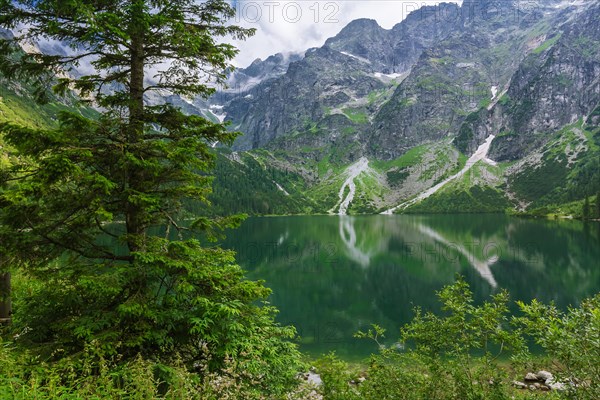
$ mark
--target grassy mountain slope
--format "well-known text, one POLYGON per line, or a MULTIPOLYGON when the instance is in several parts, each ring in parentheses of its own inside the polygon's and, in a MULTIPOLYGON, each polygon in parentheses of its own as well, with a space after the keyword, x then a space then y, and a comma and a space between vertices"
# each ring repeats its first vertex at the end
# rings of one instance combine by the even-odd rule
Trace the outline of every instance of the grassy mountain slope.
MULTIPOLYGON (((600 190, 600 107, 597 94, 600 72, 597 39, 599 33, 593 15, 600 15, 600 7, 591 6, 582 14, 574 7, 521 15, 522 21, 500 13, 484 18, 465 18, 440 25, 416 14, 388 32, 372 21, 361 20, 349 25, 326 45, 289 64, 287 72, 262 82, 241 98, 234 99, 227 109, 235 126, 237 116, 251 130, 263 147, 247 151, 217 150, 214 190, 211 199, 218 214, 245 213, 261 215, 337 213, 346 199, 348 214, 379 213, 412 199, 462 170, 470 154, 490 135, 495 135, 489 156, 500 163, 478 162, 464 175, 451 181, 431 196, 406 208, 404 212, 484 212, 527 211, 560 213, 564 209, 575 215, 573 207, 600 190), (400 60, 388 51, 391 42, 394 53, 412 44, 421 46, 400 60), (368 165, 351 180, 357 161, 367 157, 368 165), (401 69, 385 67, 389 61, 406 63, 401 69), (414 39, 430 33, 441 40, 414 39), (302 96, 290 99, 291 89, 300 90, 302 96), (444 33, 437 31, 442 25, 452 29, 444 33), (363 38, 372 46, 363 49, 363 38), (267 131, 273 134, 267 138, 260 136, 267 131)), ((43 106, 34 104, 30 86, 0 78, 0 120, 35 126, 53 126, 58 110, 73 109, 73 99, 55 99, 43 106)), ((76 109, 92 118, 97 112, 84 107, 76 109)))

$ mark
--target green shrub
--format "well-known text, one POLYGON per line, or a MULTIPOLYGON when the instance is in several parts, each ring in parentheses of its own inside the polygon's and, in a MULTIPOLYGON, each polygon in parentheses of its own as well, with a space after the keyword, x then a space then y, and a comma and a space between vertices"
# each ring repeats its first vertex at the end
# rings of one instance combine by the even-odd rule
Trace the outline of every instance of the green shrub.
MULTIPOLYGON (((401 339, 408 350, 398 350, 399 345, 388 349, 379 343, 385 332, 375 324, 369 332, 359 332, 356 336, 375 340, 380 346, 379 354, 373 355, 365 372, 367 379, 358 386, 359 399, 461 399, 532 399, 542 397, 546 399, 597 399, 600 392, 600 363, 600 294, 565 312, 560 312, 553 305, 547 306, 534 300, 531 304, 518 303, 524 315, 509 318, 508 294, 504 291, 492 296, 490 300, 478 306, 474 305, 472 294, 463 279, 459 278, 455 284, 443 288, 438 294, 444 315, 437 315, 417 309, 414 319, 401 330, 401 339), (556 382, 562 382, 566 390, 544 393, 512 388, 511 379, 524 377, 524 373, 550 363, 556 375, 556 382), (547 354, 533 356, 529 353, 525 339, 530 337, 544 349, 547 354)), ((350 376, 337 372, 336 387, 342 388, 350 376)), ((331 362, 330 368, 339 371, 344 366, 331 362)), ((324 391, 325 399, 338 397, 328 397, 329 391, 324 391)))
POLYGON ((350 384, 354 376, 350 371, 348 364, 338 358, 334 353, 331 353, 317 361, 317 369, 323 383, 321 388, 321 392, 326 400, 353 400, 361 398, 357 389, 350 384))
POLYGON ((600 293, 594 297, 583 301, 579 308, 571 308, 566 312, 559 311, 554 305, 544 305, 534 299, 530 304, 518 303, 525 316, 518 318, 527 334, 531 335, 550 357, 556 360, 555 366, 558 370, 556 380, 565 384, 566 391, 565 398, 586 400, 599 399, 600 390, 600 293))
MULTIPOLYGON (((505 350, 517 351, 523 349, 524 343, 518 332, 509 328, 508 294, 502 291, 480 306, 473 306, 473 297, 466 282, 459 278, 455 284, 443 288, 438 294, 445 315, 439 316, 430 312, 424 313, 417 307, 414 320, 401 330, 401 340, 411 347, 406 353, 398 353, 393 350, 383 350, 380 355, 373 358, 369 371, 370 382, 363 387, 366 398, 465 399, 509 399, 506 371, 496 361, 505 350)), ((375 326, 376 330, 358 335, 375 339, 384 332, 375 326)))
POLYGON ((218 400, 231 399, 240 400, 279 399, 287 392, 293 391, 297 385, 297 380, 283 391, 265 391, 260 382, 266 377, 251 373, 247 362, 228 359, 223 369, 210 372, 207 366, 208 357, 191 371, 177 356, 169 366, 140 356, 125 363, 117 363, 117 359, 104 358, 101 354, 101 349, 91 344, 78 359, 63 359, 58 363, 44 363, 26 353, 21 353, 10 344, 0 342, 0 398, 17 400, 92 399, 129 399, 133 400, 154 399, 176 400, 187 399, 218 400))

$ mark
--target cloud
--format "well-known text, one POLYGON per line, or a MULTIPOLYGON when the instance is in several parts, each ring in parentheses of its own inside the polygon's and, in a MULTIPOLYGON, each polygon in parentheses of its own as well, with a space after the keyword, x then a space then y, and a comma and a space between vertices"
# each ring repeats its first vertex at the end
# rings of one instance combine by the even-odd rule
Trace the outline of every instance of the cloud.
MULTIPOLYGON (((231 41, 240 51, 233 63, 236 67, 245 67, 258 58, 264 59, 271 55, 278 53, 303 52, 309 48, 322 46, 328 38, 335 36, 342 28, 355 19, 364 18, 375 19, 384 29, 390 29, 405 18, 411 12, 423 6, 440 4, 440 1, 426 0, 260 0, 230 0, 237 13, 230 23, 249 28, 256 28, 256 34, 245 41, 231 41)), ((43 38, 37 43, 41 50, 48 54, 70 55, 78 52, 60 41, 43 38)), ((79 74, 94 74, 94 68, 91 64, 91 59, 84 59, 76 69, 79 74)), ((148 71, 150 78, 168 66, 168 62, 159 66, 155 66, 148 71)), ((447 0, 459 3, 463 0, 447 0)))
POLYGON ((280 52, 302 52, 309 48, 322 46, 327 38, 334 36, 346 25, 353 20, 360 18, 374 19, 384 28, 389 29, 401 21, 411 12, 425 5, 439 5, 440 1, 422 0, 418 1, 406 0, 337 0, 333 1, 323 0, 297 0, 293 1, 271 0, 238 0, 233 3, 237 14, 232 22, 244 27, 257 29, 256 35, 245 41, 232 41, 241 50, 233 63, 237 66, 245 67, 258 57, 264 59, 270 55, 280 52))

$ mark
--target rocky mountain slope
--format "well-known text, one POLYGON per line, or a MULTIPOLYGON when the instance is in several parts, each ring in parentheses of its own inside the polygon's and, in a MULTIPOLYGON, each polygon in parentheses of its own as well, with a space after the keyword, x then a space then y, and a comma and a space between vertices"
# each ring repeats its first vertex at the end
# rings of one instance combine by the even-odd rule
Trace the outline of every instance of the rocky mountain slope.
MULTIPOLYGON (((234 127, 245 133, 236 143, 235 150, 260 149, 270 155, 263 161, 282 165, 304 177, 307 186, 298 195, 315 200, 311 203, 302 199, 306 212, 339 212, 352 186, 353 197, 343 212, 380 212, 410 201, 405 211, 487 211, 521 210, 582 199, 600 189, 600 169, 598 152, 599 86, 598 20, 600 13, 598 3, 547 0, 526 4, 480 0, 420 9, 390 30, 384 30, 371 20, 355 20, 318 49, 310 49, 302 60, 291 63, 285 74, 262 82, 222 108, 234 127), (487 140, 490 145, 475 162, 468 158, 487 140), (369 162, 359 175, 353 175, 362 156, 369 162), (436 190, 421 201, 411 201, 431 189, 436 190), (346 184, 350 176, 354 185, 346 184)), ((294 187, 285 190, 293 197, 294 187)))
MULTIPOLYGON (((243 132, 230 150, 217 146, 219 154, 214 200, 220 212, 236 211, 263 214, 305 213, 420 212, 488 212, 541 209, 579 200, 600 190, 600 24, 600 3, 575 0, 540 0, 536 2, 500 2, 489 0, 473 0, 421 8, 387 31, 370 19, 356 19, 318 48, 309 49, 303 54, 277 54, 229 74, 229 86, 208 99, 185 99, 167 94, 146 101, 155 104, 165 102, 176 104, 187 112, 230 123, 230 129, 243 132)), ((16 101, 28 92, 5 80, 2 89, 16 101)), ((44 116, 42 110, 24 112, 44 116)))
POLYGON ((367 133, 370 117, 376 113, 387 91, 393 89, 409 71, 424 49, 446 36, 456 22, 452 19, 441 19, 438 13, 455 11, 459 8, 453 4, 444 4, 439 7, 432 7, 409 15, 407 19, 390 30, 383 29, 373 20, 361 19, 352 22, 322 47, 308 50, 302 60, 291 63, 286 73, 275 79, 265 81, 223 107, 228 120, 245 134, 236 143, 236 149, 245 150, 262 147, 279 138, 295 136, 302 147, 311 144, 316 147, 324 146, 323 135, 314 135, 323 130, 335 147, 345 146, 356 138, 344 139, 343 135, 367 133))

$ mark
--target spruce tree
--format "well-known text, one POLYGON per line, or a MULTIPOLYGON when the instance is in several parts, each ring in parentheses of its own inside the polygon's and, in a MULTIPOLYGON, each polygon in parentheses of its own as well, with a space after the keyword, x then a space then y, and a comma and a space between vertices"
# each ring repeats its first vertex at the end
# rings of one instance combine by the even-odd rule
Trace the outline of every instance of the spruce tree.
POLYGON ((590 217, 590 208, 589 197, 587 196, 585 196, 584 201, 584 203, 582 207, 582 219, 584 220, 588 220, 590 217))
POLYGON ((59 95, 74 92, 103 111, 99 118, 90 120, 77 111, 60 113, 53 129, 33 129, 9 123, 0 124, 0 130, 14 151, 14 163, 0 172, 0 250, 16 258, 22 274, 38 284, 15 307, 15 329, 28 328, 19 340, 45 352, 51 359, 80 354, 86 344, 95 343, 105 353, 126 360, 139 355, 168 361, 176 352, 191 365, 208 350, 215 369, 230 355, 249 362, 248 372, 274 379, 292 379, 297 360, 296 349, 284 339, 294 334, 293 329, 279 327, 273 322, 274 309, 255 304, 270 293, 261 283, 246 280, 232 253, 208 244, 218 230, 237 224, 238 218, 211 219, 186 213, 185 205, 191 202, 208 205, 207 196, 211 191, 209 172, 214 160, 210 143, 230 143, 236 135, 200 116, 186 115, 170 105, 149 106, 144 99, 153 92, 166 92, 192 97, 213 92, 206 82, 222 83, 237 49, 216 39, 227 36, 242 40, 254 32, 228 23, 235 10, 225 0, 105 0, 0 0, 0 26, 19 32, 13 40, 0 41, 0 73, 35 83, 38 101, 45 101, 50 85, 59 95), (71 48, 60 55, 21 50, 22 43, 34 43, 41 38, 57 40, 71 48), (73 73, 73 67, 88 61, 95 69, 83 75, 73 73))

